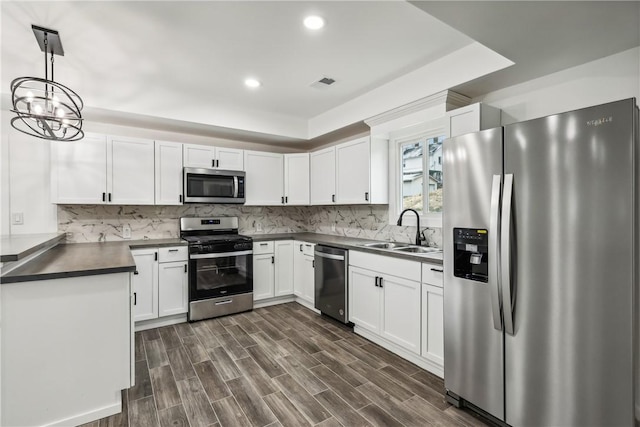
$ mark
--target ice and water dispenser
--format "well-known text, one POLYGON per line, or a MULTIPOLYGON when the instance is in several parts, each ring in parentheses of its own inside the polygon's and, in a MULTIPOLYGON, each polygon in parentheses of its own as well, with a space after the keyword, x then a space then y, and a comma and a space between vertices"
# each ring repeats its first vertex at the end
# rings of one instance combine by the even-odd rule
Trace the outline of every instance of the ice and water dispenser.
POLYGON ((454 242, 454 276, 476 281, 484 282, 488 282, 488 231, 484 229, 460 228, 454 228, 453 238, 454 242))

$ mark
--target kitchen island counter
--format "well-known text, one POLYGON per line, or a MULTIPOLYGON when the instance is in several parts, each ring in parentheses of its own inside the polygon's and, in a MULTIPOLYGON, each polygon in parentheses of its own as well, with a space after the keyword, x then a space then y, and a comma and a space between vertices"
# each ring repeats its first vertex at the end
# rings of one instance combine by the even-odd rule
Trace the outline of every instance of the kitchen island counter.
POLYGON ((187 241, 176 239, 156 239, 129 241, 111 242, 60 244, 45 252, 39 256, 14 269, 7 272, 1 278, 2 283, 10 283, 105 274, 135 271, 136 266, 130 250, 150 247, 187 246, 187 241))

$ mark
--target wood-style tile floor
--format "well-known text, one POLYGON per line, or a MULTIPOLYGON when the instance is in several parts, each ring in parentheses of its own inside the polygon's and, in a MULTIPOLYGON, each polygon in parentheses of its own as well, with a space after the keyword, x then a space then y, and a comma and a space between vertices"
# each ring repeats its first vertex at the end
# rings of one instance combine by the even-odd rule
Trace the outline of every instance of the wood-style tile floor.
POLYGON ((123 393, 123 413, 84 425, 93 427, 120 426, 142 427, 149 426, 295 426, 480 426, 485 424, 468 412, 459 410, 445 402, 443 381, 437 377, 353 333, 350 329, 317 314, 295 303, 288 303, 221 318, 159 328, 136 333, 136 385, 123 393))

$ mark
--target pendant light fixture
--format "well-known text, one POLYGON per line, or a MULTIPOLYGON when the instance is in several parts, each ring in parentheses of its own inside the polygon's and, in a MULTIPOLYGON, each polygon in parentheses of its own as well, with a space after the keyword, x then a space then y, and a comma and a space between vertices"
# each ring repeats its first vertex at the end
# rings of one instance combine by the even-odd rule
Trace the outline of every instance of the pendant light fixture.
POLYGON ((54 55, 64 56, 64 51, 57 31, 32 25, 32 29, 40 47, 44 53, 45 65, 45 78, 29 77, 20 77, 13 80, 11 86, 13 113, 18 115, 11 120, 11 125, 20 132, 48 140, 75 141, 82 139, 84 135, 82 128, 82 115, 83 101, 72 89, 54 81, 54 55), (48 54, 50 56, 51 70, 50 77, 47 61, 48 54))

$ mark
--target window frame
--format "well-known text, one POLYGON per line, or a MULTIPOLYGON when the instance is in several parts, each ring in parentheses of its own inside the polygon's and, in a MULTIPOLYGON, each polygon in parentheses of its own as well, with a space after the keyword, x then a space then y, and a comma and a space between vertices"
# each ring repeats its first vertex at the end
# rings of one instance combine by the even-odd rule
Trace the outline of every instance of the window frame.
MULTIPOLYGON (((443 145, 448 137, 448 129, 446 117, 444 117, 394 131, 389 134, 389 172, 390 178, 389 211, 389 224, 395 226, 402 210, 402 185, 403 181, 401 148, 403 144, 421 141, 444 136, 443 145)), ((424 209, 428 201, 428 193, 425 189, 428 183, 428 164, 429 160, 428 149, 423 148, 423 153, 428 153, 422 158, 423 168, 423 211, 420 217, 421 228, 432 227, 442 227, 442 212, 434 213, 425 213, 424 209)), ((416 226, 416 217, 412 214, 403 216, 403 226, 416 226)))

